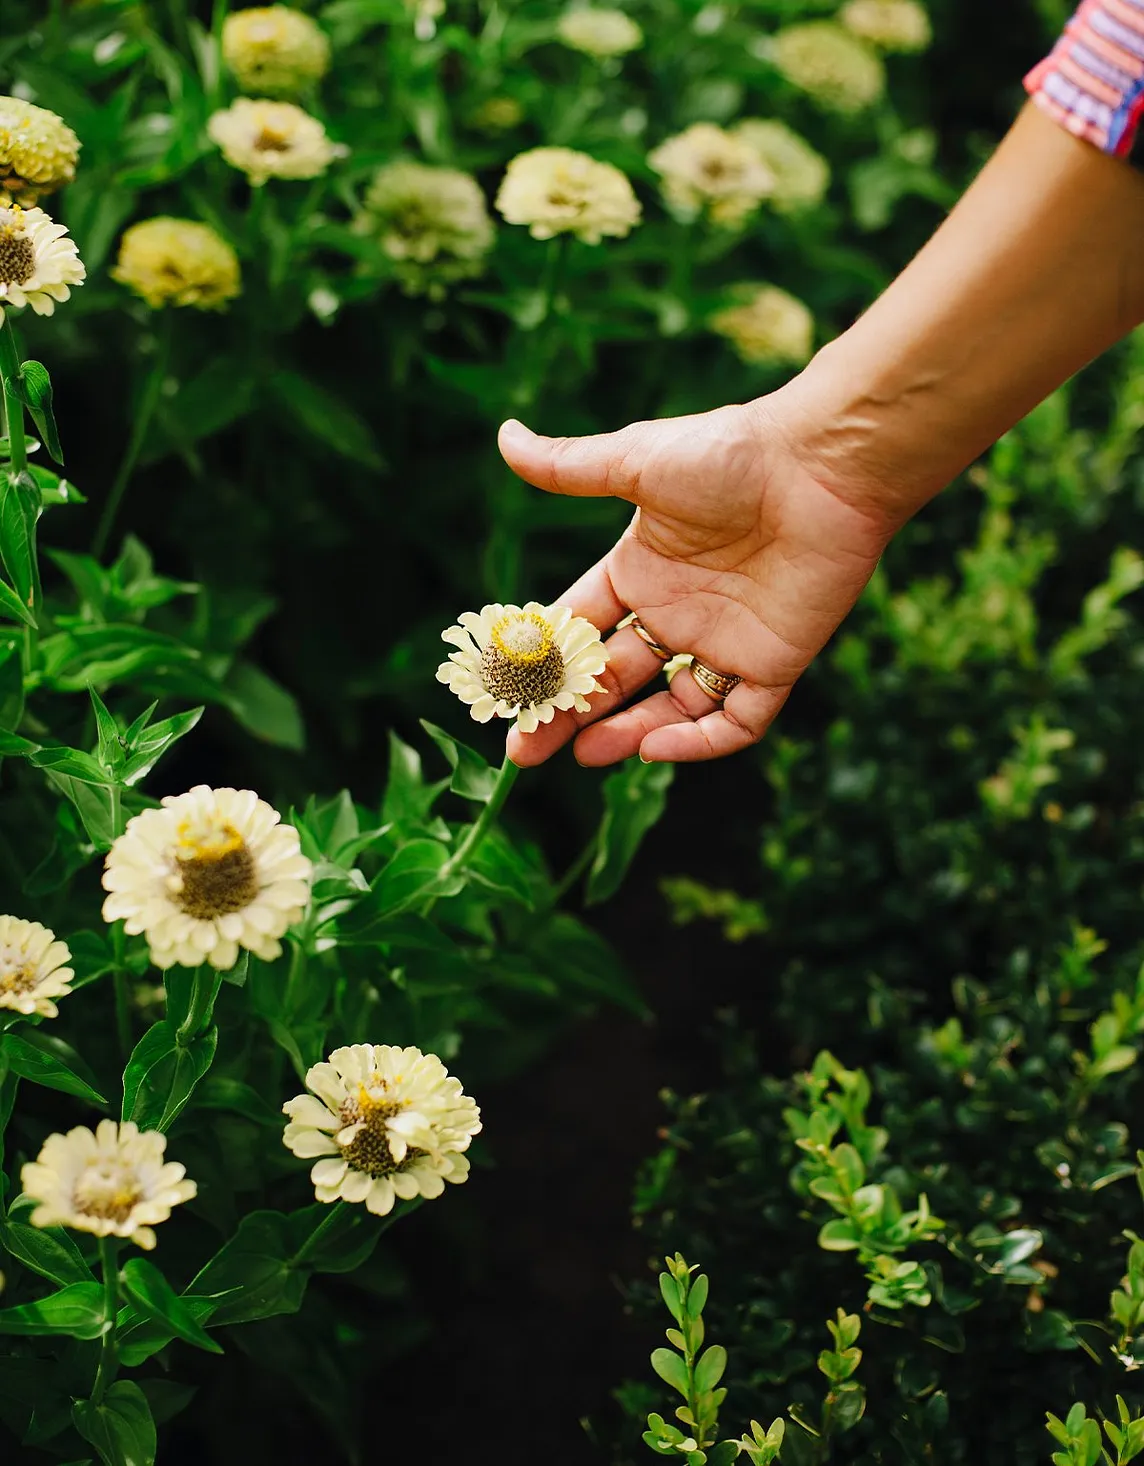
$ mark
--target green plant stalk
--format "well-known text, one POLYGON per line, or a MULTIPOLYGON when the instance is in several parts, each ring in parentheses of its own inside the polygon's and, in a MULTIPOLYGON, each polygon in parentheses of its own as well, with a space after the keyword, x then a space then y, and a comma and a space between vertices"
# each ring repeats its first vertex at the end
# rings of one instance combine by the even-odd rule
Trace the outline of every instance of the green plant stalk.
POLYGON ((131 1017, 131 998, 127 972, 125 967, 126 951, 126 936, 122 920, 112 924, 112 939, 114 959, 113 982, 114 986, 115 1014, 117 1038, 124 1062, 128 1060, 133 1049, 133 1039, 131 1017))
POLYGON ((205 962, 195 969, 190 1005, 186 1016, 176 1031, 175 1040, 180 1047, 186 1047, 208 1024, 221 983, 221 974, 205 962))
POLYGON ((549 903, 552 907, 556 907, 590 868, 600 848, 600 829, 597 828, 563 874, 551 891, 549 903))
POLYGON ((3 383, 3 395, 11 466, 12 472, 19 474, 27 469, 26 439, 24 429, 24 404, 18 388, 21 367, 19 354, 15 341, 10 315, 6 311, 0 330, 0 379, 3 383))
POLYGON ((100 1357, 95 1381, 90 1402, 97 1407, 101 1403, 116 1374, 118 1365, 117 1335, 118 1319, 118 1241, 110 1237, 100 1237, 99 1247, 104 1293, 104 1313, 109 1325, 102 1337, 100 1357))
POLYGON ((121 502, 135 467, 160 398, 169 363, 173 330, 173 307, 167 307, 162 310, 156 333, 156 354, 134 420, 129 442, 104 505, 92 544, 92 554, 98 559, 106 549, 121 502))
POLYGON ((520 770, 506 755, 489 798, 478 818, 470 827, 455 852, 441 869, 439 880, 443 883, 465 867, 491 829, 515 782, 520 770))

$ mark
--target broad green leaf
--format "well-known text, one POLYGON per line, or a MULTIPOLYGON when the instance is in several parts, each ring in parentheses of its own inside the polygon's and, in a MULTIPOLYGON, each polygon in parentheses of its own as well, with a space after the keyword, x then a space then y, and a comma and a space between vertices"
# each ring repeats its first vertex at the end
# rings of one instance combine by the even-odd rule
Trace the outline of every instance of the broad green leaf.
MULTIPOLYGON (((121 1362, 128 1368, 136 1368, 171 1343, 177 1335, 169 1323, 153 1317, 143 1317, 132 1303, 120 1311, 118 1345, 121 1362)), ((188 1293, 178 1295, 182 1309, 202 1327, 214 1316, 226 1296, 205 1298, 188 1293)))
POLYGON ((39 492, 29 474, 0 473, 0 557, 18 597, 27 609, 34 612, 38 603, 38 570, 35 557, 35 527, 40 505, 39 492))
POLYGON ((6 1033, 0 1040, 0 1047, 12 1072, 34 1083, 69 1094, 95 1106, 103 1107, 108 1103, 54 1048, 70 1053, 60 1041, 31 1029, 22 1034, 6 1033))
POLYGON ((359 941, 366 937, 380 934, 386 920, 408 910, 433 889, 449 856, 448 848, 438 840, 415 839, 402 846, 383 868, 373 882, 369 893, 339 920, 339 932, 349 941, 359 941))
POLYGON ((686 1399, 688 1393, 688 1375, 684 1360, 675 1352, 666 1348, 658 1348, 650 1355, 650 1362, 657 1375, 686 1399))
POLYGON ((300 752, 305 746, 305 729, 297 702, 289 692, 259 668, 248 662, 238 661, 231 668, 223 684, 222 694, 235 718, 251 733, 268 743, 300 752))
POLYGON ((820 1230, 818 1236, 818 1245, 825 1250, 834 1251, 854 1250, 859 1244, 858 1234, 852 1222, 843 1218, 835 1218, 825 1224, 820 1230))
POLYGON ((109 1321, 105 1319, 103 1292, 100 1284, 93 1282, 75 1282, 35 1302, 0 1310, 0 1334, 35 1335, 65 1335, 88 1340, 100 1337, 106 1330, 109 1321))
POLYGON ((266 387, 284 410, 282 422, 297 433, 334 450, 343 457, 376 471, 385 466, 371 427, 344 400, 316 381, 287 370, 279 370, 270 376, 266 387))
POLYGON ((32 611, 6 582, 0 580, 0 616, 21 622, 35 629, 38 624, 32 611))
POLYGON ((391 731, 389 735, 389 768, 381 815, 383 823, 418 824, 425 820, 442 791, 449 785, 448 779, 429 784, 424 781, 420 753, 391 731))
POLYGON ((488 832, 466 867, 466 875, 498 895, 518 902, 529 909, 534 909, 535 893, 532 879, 541 875, 501 829, 495 828, 488 832))
POLYGON ((152 1026, 137 1043, 124 1072, 122 1119, 135 1121, 141 1128, 167 1130, 185 1106, 198 1083, 210 1068, 217 1048, 218 1032, 213 1025, 182 1043, 178 1038, 176 1025, 166 1018, 152 1026))
POLYGON ((30 760, 35 766, 68 778, 95 785, 106 786, 109 782, 109 775, 96 759, 83 751, 60 745, 42 746, 37 752, 30 755, 30 760))
POLYGON ((587 905, 599 904, 613 895, 621 884, 644 837, 660 818, 666 806, 667 791, 674 776, 673 765, 660 763, 644 764, 633 758, 604 781, 605 810, 600 827, 597 851, 589 873, 586 891, 587 905))
POLYGON ((49 453, 54 461, 62 465, 64 461, 53 410, 53 393, 49 373, 41 363, 27 359, 21 366, 18 390, 49 453))
POLYGON ((453 772, 449 785, 450 790, 462 797, 477 802, 486 803, 491 795, 497 779, 497 770, 488 764, 478 753, 437 726, 423 719, 420 724, 444 754, 453 772))
POLYGON ((221 1304, 213 1319, 222 1326, 296 1312, 304 1296, 309 1272, 288 1265, 309 1232, 299 1230, 288 1215, 272 1211, 254 1211, 243 1218, 236 1233, 196 1275, 187 1291, 201 1297, 230 1292, 232 1296, 221 1304))
POLYGON ((124 1266, 121 1273, 122 1286, 127 1296, 141 1314, 166 1325, 175 1336, 201 1349, 214 1353, 223 1353, 221 1346, 207 1334, 195 1316, 156 1267, 143 1258, 133 1257, 124 1266))
POLYGON ((9 1255, 31 1270, 65 1287, 74 1283, 95 1283, 94 1278, 78 1247, 68 1232, 62 1228, 42 1228, 12 1219, 11 1215, 0 1227, 0 1243, 9 1255))
POLYGON ((147 775, 170 746, 194 729, 200 721, 204 708, 200 706, 184 713, 178 714, 135 732, 134 727, 123 736, 129 752, 120 774, 125 785, 134 785, 147 775))
POLYGON ((695 1368, 695 1383, 697 1391, 705 1394, 715 1389, 726 1370, 727 1358, 726 1349, 719 1345, 710 1345, 700 1358, 695 1368))
POLYGON ((154 1466, 157 1443, 155 1426, 147 1399, 138 1385, 126 1380, 119 1380, 111 1386, 98 1406, 89 1401, 77 1401, 73 1408, 72 1417, 77 1431, 96 1449, 106 1466, 154 1466))

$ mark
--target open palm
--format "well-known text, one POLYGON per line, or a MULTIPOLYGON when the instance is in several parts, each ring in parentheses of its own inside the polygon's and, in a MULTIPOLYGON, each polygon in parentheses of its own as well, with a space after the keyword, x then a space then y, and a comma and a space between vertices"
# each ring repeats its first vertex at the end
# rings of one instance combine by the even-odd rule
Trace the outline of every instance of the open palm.
POLYGON ((513 470, 540 489, 577 496, 613 495, 636 505, 635 516, 617 544, 560 599, 603 631, 633 611, 662 646, 693 654, 710 667, 743 678, 720 706, 685 672, 637 703, 630 700, 662 672, 662 663, 631 627, 621 628, 607 641, 610 660, 590 713, 562 713, 532 734, 510 733, 509 754, 520 765, 540 763, 576 734, 575 757, 585 765, 605 765, 638 753, 646 761, 696 761, 730 754, 761 739, 797 679, 852 606, 877 564, 891 531, 826 487, 800 457, 796 438, 784 427, 777 397, 700 415, 632 425, 615 434, 579 439, 544 439, 511 422, 501 429, 500 449, 513 470))

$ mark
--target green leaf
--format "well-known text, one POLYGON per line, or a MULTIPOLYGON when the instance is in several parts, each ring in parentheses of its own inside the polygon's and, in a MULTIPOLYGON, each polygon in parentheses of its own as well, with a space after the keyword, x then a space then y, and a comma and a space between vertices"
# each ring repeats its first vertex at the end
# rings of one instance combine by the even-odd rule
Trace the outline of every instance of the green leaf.
POLYGON ((502 897, 518 902, 531 911, 535 906, 535 895, 532 877, 538 873, 502 829, 496 828, 489 831, 466 867, 466 874, 481 885, 502 897))
POLYGON ((0 557, 18 597, 29 611, 34 611, 38 602, 38 569, 35 556, 35 528, 40 506, 40 494, 29 474, 0 473, 0 557))
POLYGON ((726 1349, 719 1345, 712 1345, 701 1356, 695 1368, 695 1384, 697 1392, 706 1394, 717 1386, 725 1371, 727 1362, 726 1349))
POLYGON ((300 752, 305 746, 305 729, 297 702, 289 692, 259 668, 248 662, 238 660, 231 668, 223 684, 223 693, 228 707, 242 726, 257 737, 270 744, 300 752))
MULTIPOLYGON (((127 1368, 135 1368, 169 1345, 176 1336, 172 1327, 165 1320, 141 1317, 134 1305, 129 1304, 120 1314, 117 1344, 121 1361, 127 1368)), ((178 1294, 181 1307, 201 1326, 213 1317, 229 1294, 204 1298, 188 1293, 178 1294)))
POLYGON ((0 580, 0 615, 13 620, 19 621, 35 629, 38 623, 32 611, 6 582, 0 580))
POLYGON ((413 839, 402 846, 377 875, 368 894, 339 919, 339 935, 352 942, 379 936, 386 921, 413 906, 434 886, 449 857, 448 849, 442 842, 429 839, 413 839))
POLYGON ((106 1466, 154 1466, 157 1443, 155 1426, 147 1399, 137 1384, 121 1379, 111 1386, 98 1406, 89 1401, 79 1401, 73 1406, 72 1419, 79 1434, 95 1448, 106 1466))
POLYGON ((686 1399, 689 1391, 688 1373, 684 1360, 674 1351, 664 1348, 658 1348, 650 1355, 650 1362, 657 1375, 686 1399))
POLYGON ((644 764, 636 759, 629 761, 604 781, 605 810, 600 827, 597 851, 590 870, 586 891, 586 903, 591 905, 606 901, 619 888, 644 837, 660 818, 666 806, 667 791, 674 776, 674 766, 664 763, 644 764))
POLYGON ((62 1227, 42 1228, 12 1219, 11 1214, 0 1228, 0 1244, 10 1256, 32 1271, 64 1287, 74 1283, 95 1283, 94 1278, 74 1240, 62 1227))
POLYGON ((103 1107, 108 1102, 52 1048, 65 1048, 61 1043, 30 1029, 26 1036, 9 1032, 0 1039, 0 1048, 12 1072, 34 1083, 69 1094, 92 1105, 103 1107))
POLYGON ((679 1285, 669 1273, 661 1273, 659 1277, 659 1284, 662 1298, 668 1310, 677 1323, 683 1323, 683 1306, 681 1301, 679 1285))
POLYGON ((272 374, 267 384, 270 393, 285 410, 281 420, 295 431, 310 439, 333 449, 343 457, 376 471, 385 467, 372 428, 344 400, 315 381, 288 370, 281 370, 272 374))
POLYGON ((133 1257, 122 1268, 121 1278, 124 1291, 139 1312, 145 1317, 164 1324, 169 1327, 173 1335, 201 1349, 218 1354, 223 1352, 221 1346, 207 1334, 195 1316, 157 1268, 143 1258, 133 1257))
POLYGON ((194 729, 200 721, 204 708, 200 706, 141 729, 136 733, 134 727, 123 736, 129 751, 120 775, 125 785, 135 785, 151 771, 160 757, 177 741, 194 729))
POLYGON ((486 803, 491 795, 497 779, 497 770, 490 766, 481 755, 437 726, 422 719, 421 726, 444 754, 453 772, 448 789, 462 797, 475 802, 486 803))
POLYGON ((151 1026, 137 1043, 124 1072, 122 1119, 135 1121, 142 1129, 167 1130, 188 1102, 196 1086, 213 1063, 218 1041, 217 1027, 211 1026, 189 1039, 179 1040, 176 1025, 166 1018, 151 1026))
POLYGON ((96 720, 98 743, 98 763, 106 773, 113 776, 124 762, 124 745, 117 722, 94 689, 89 687, 89 694, 96 720))
POLYGON ((825 1250, 834 1251, 854 1250, 859 1244, 859 1237, 854 1225, 848 1220, 841 1217, 829 1221, 821 1228, 818 1237, 818 1245, 825 1250))
POLYGON ((188 1291, 200 1297, 232 1292, 231 1298, 221 1304, 214 1318, 218 1324, 234 1324, 298 1311, 310 1276, 305 1270, 290 1268, 289 1263, 309 1232, 299 1235, 289 1215, 272 1211, 256 1211, 244 1216, 236 1232, 194 1278, 188 1291))
POLYGON ((49 374, 42 364, 33 360, 27 360, 21 365, 18 391, 32 418, 49 453, 55 462, 63 465, 64 461, 53 410, 53 393, 49 374))
POLYGON ((76 1282, 43 1299, 0 1311, 0 1334, 33 1335, 66 1335, 86 1340, 98 1338, 106 1331, 110 1321, 105 1318, 102 1286, 95 1282, 76 1282))
POLYGON ((389 735, 389 768, 381 815, 383 823, 420 824, 429 814, 437 798, 450 783, 447 779, 427 785, 424 781, 420 754, 391 731, 389 735))

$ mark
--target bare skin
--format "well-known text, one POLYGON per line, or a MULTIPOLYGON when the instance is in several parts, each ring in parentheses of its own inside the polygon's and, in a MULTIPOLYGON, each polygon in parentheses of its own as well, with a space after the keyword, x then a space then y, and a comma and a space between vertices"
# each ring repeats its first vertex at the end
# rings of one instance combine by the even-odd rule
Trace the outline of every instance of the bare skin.
POLYGON ((521 766, 540 763, 573 737, 579 762, 603 766, 638 753, 645 761, 694 761, 724 756, 761 739, 797 680, 852 607, 895 531, 999 436, 1072 373, 1144 319, 1144 176, 1065 133, 1030 106, 933 240, 864 316, 785 388, 764 398, 697 416, 631 425, 616 433, 581 439, 542 439, 515 422, 501 427, 500 451, 519 476, 543 490, 576 496, 613 495, 636 506, 632 522, 617 544, 560 599, 604 630, 634 610, 660 643, 743 679, 720 707, 685 672, 638 702, 630 701, 660 674, 662 664, 630 627, 611 635, 605 687, 588 714, 563 713, 532 734, 509 733, 508 754, 521 766))

